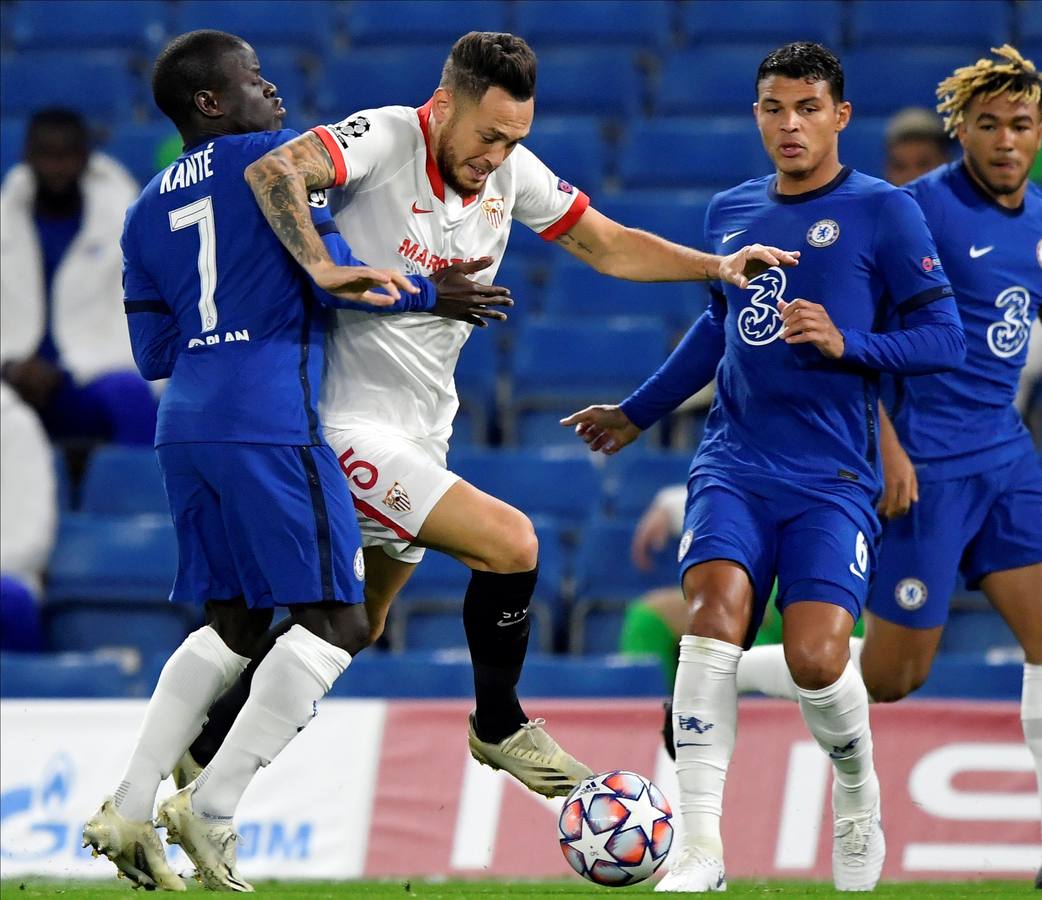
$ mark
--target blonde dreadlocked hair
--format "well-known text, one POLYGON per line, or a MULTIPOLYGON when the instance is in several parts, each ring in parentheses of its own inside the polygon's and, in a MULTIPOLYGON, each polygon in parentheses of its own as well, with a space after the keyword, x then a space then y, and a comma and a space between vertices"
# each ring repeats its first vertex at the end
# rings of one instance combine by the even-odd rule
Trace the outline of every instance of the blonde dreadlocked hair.
POLYGON ((1001 94, 1010 93, 1012 100, 1039 104, 1042 100, 1042 77, 1031 60, 1026 59, 1010 43, 998 48, 991 49, 1001 60, 982 58, 972 65, 959 68, 937 86, 936 93, 940 101, 936 108, 944 117, 944 126, 947 133, 954 137, 957 128, 964 120, 964 113, 970 102, 975 96, 984 95, 987 100, 1001 94))

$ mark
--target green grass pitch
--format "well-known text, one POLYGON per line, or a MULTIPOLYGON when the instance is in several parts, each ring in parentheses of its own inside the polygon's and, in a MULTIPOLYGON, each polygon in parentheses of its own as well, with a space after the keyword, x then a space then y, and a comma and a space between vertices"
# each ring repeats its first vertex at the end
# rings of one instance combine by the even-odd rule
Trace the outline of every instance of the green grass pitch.
MULTIPOLYGON (((586 884, 578 879, 563 881, 426 881, 420 880, 317 882, 255 882, 257 896, 271 898, 306 898, 310 900, 375 899, 390 898, 432 900, 456 900, 460 898, 527 898, 531 900, 547 897, 619 897, 652 892, 651 884, 622 889, 609 889, 586 884)), ((871 896, 885 898, 915 898, 919 900, 952 900, 981 897, 1039 897, 1026 877, 1023 882, 994 881, 930 883, 883 883, 871 896)), ((119 883, 59 881, 28 878, 2 880, 0 892, 5 900, 60 897, 64 900, 108 900, 112 898, 141 898, 147 895, 119 883)), ((726 897, 809 897, 820 898, 849 896, 834 891, 830 884, 804 881, 759 881, 739 880, 729 883, 726 897)), ((200 897, 210 894, 193 884, 188 891, 200 897)))

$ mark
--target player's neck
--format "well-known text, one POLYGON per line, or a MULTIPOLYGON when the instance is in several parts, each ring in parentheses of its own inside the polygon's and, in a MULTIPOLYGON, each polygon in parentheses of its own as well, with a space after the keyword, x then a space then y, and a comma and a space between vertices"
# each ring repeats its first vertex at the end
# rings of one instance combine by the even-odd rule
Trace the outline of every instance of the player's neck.
POLYGON ((1011 193, 997 194, 979 177, 975 167, 965 154, 963 160, 963 168, 982 193, 997 205, 1010 210, 1019 210, 1023 205, 1029 180, 1025 179, 1017 190, 1011 193))
POLYGON ((837 154, 832 154, 812 170, 795 175, 776 170, 776 192, 781 195, 798 195, 814 191, 827 185, 835 179, 843 169, 837 154))

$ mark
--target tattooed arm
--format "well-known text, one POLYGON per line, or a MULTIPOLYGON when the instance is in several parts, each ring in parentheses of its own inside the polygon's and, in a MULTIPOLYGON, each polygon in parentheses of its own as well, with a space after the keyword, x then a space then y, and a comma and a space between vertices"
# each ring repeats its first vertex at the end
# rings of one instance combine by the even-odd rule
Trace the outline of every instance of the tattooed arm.
MULTIPOLYGON (((568 231, 556 239, 568 252, 603 274, 627 280, 657 282, 723 280, 744 288, 751 278, 773 265, 795 265, 799 254, 791 254, 775 248, 752 244, 728 256, 718 256, 673 243, 651 233, 621 225, 590 207, 568 231)), ((693 233, 698 227, 698 223, 693 223, 693 233)))
POLYGON ((313 225, 307 200, 309 191, 331 186, 335 179, 333 163, 319 140, 312 134, 308 133, 279 146, 247 167, 244 175, 263 214, 286 249, 307 272, 320 288, 342 299, 365 302, 375 306, 389 306, 401 297, 398 288, 416 294, 418 290, 403 274, 389 270, 358 266, 337 266, 313 225))

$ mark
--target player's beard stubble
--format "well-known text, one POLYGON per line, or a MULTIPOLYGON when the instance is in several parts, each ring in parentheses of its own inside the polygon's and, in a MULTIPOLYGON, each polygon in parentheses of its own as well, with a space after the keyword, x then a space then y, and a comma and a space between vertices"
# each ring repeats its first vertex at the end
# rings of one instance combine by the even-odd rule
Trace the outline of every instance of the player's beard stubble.
POLYGON ((457 173, 463 165, 449 145, 449 140, 453 132, 453 121, 449 120, 445 128, 443 138, 435 154, 435 158, 438 169, 443 181, 456 193, 463 198, 468 198, 477 194, 481 188, 477 189, 465 186, 461 181, 457 173))

